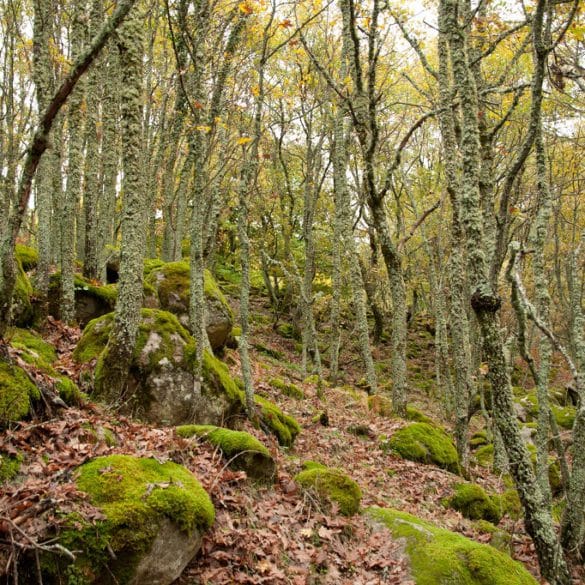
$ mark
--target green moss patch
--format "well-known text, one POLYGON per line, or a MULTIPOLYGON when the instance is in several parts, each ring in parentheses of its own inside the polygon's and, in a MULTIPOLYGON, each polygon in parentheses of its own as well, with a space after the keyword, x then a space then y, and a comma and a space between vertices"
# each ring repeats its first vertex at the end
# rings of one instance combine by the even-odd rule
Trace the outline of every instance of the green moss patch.
POLYGON ((22 462, 22 455, 14 456, 0 452, 0 485, 12 480, 17 476, 22 462))
POLYGON ((538 583, 521 564, 513 560, 507 555, 487 545, 477 543, 458 534, 442 529, 409 514, 390 509, 374 508, 367 509, 367 514, 375 520, 385 525, 396 539, 404 539, 406 552, 410 560, 412 575, 417 585, 445 585, 449 584, 464 585, 534 585, 538 583))
MULTIPOLYGON (((576 410, 573 406, 567 405, 560 405, 556 403, 555 392, 551 390, 550 408, 558 426, 564 429, 572 430, 576 414, 576 410)), ((527 416, 527 422, 536 422, 539 408, 537 395, 535 390, 528 392, 520 388, 516 388, 515 393, 517 397, 515 401, 525 409, 527 416)))
POLYGON ((29 326, 33 323, 34 317, 34 312, 31 302, 31 298, 33 294, 33 288, 28 277, 18 259, 16 262, 16 277, 12 300, 11 313, 12 323, 18 327, 24 327, 29 326))
POLYGON ((303 489, 310 490, 316 493, 321 500, 330 504, 334 502, 338 505, 341 513, 348 516, 356 514, 359 510, 362 495, 359 485, 340 469, 330 468, 317 464, 313 465, 296 475, 294 479, 303 489))
POLYGON ((248 476, 257 481, 266 482, 271 482, 275 479, 276 466, 274 460, 266 446, 253 436, 246 432, 227 429, 210 425, 186 425, 175 428, 178 435, 185 437, 197 436, 219 448, 228 460, 232 468, 244 470, 248 476))
POLYGON ((464 483, 455 485, 455 492, 453 496, 448 499, 448 506, 458 511, 465 517, 474 520, 485 520, 497 525, 501 517, 500 509, 480 485, 469 483, 464 483))
MULTIPOLYGON (((383 417, 392 418, 394 415, 392 408, 392 401, 387 397, 380 395, 373 395, 368 397, 368 404, 369 410, 383 417)), ((429 424, 433 424, 432 418, 431 419, 415 408, 411 406, 407 406, 407 414, 406 419, 416 422, 421 422, 429 424)))
POLYGON ((106 518, 88 526, 73 515, 70 528, 61 533, 61 543, 71 550, 84 551, 76 557, 75 568, 79 573, 98 575, 108 572, 114 576, 114 582, 126 583, 143 554, 148 551, 165 519, 169 520, 182 531, 189 535, 207 530, 213 524, 215 512, 210 498, 195 477, 186 468, 171 462, 162 464, 154 459, 138 458, 125 455, 114 455, 95 459, 78 468, 76 483, 79 489, 87 493, 92 504, 99 508, 106 518))
POLYGON ((305 398, 303 390, 293 383, 287 382, 280 378, 271 378, 269 381, 270 386, 280 391, 286 396, 299 399, 305 398))
POLYGON ((44 341, 39 334, 29 329, 15 328, 11 328, 8 332, 7 337, 11 346, 18 350, 23 360, 28 363, 46 371, 57 359, 56 351, 52 345, 44 341))
POLYGON ((36 268, 38 261, 39 256, 37 250, 31 247, 21 244, 16 244, 15 251, 15 256, 17 260, 21 265, 23 269, 27 272, 36 268))
POLYGON ((445 431, 427 423, 414 423, 396 432, 388 442, 388 446, 396 453, 405 459, 432 464, 455 473, 459 473, 459 465, 457 451, 451 439, 445 431))
POLYGON ((20 367, 10 364, 3 360, 0 360, 0 426, 23 419, 30 413, 33 402, 40 399, 40 394, 39 390, 24 371, 20 367))
POLYGON ((292 417, 284 413, 273 403, 259 396, 255 396, 255 401, 260 410, 260 414, 263 425, 269 432, 275 435, 280 445, 289 447, 293 444, 296 437, 299 433, 301 428, 297 421, 292 417))

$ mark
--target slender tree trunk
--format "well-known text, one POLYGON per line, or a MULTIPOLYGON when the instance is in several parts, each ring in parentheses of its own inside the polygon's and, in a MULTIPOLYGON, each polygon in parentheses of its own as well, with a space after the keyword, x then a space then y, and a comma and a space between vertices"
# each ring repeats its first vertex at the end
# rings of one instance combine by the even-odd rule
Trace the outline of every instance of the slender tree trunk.
POLYGON ((143 263, 145 243, 145 205, 143 191, 142 146, 142 85, 143 21, 139 9, 134 9, 127 20, 120 28, 118 42, 122 80, 121 94, 123 159, 124 176, 123 185, 123 207, 121 224, 122 242, 120 253, 120 276, 114 321, 108 342, 98 361, 95 376, 95 386, 97 394, 113 400, 120 400, 125 390, 137 335, 143 294, 143 263))

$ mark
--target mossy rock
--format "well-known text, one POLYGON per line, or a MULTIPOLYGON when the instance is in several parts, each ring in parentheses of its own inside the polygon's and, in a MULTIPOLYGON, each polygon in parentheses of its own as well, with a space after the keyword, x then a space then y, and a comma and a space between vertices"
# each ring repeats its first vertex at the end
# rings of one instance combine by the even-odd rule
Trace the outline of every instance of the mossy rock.
POLYGON ((17 327, 27 327, 33 324, 34 318, 34 310, 31 301, 33 294, 33 288, 29 279, 18 259, 16 262, 16 278, 13 293, 10 313, 11 317, 11 323, 17 327))
POLYGON ((246 432, 227 429, 210 425, 184 425, 176 428, 176 433, 185 438, 196 436, 214 445, 220 449, 232 468, 245 471, 249 478, 264 483, 273 483, 276 475, 276 464, 267 447, 253 436, 246 432))
POLYGON ((459 534, 443 529, 409 514, 390 509, 373 507, 366 510, 368 516, 387 527, 391 532, 394 539, 400 539, 404 542, 405 552, 409 559, 412 578, 417 585, 537 585, 537 582, 522 565, 505 554, 488 545, 480 544, 459 534))
POLYGON ((501 518, 501 514, 499 508, 481 486, 477 484, 467 483, 456 484, 454 495, 448 499, 448 506, 458 511, 465 517, 472 520, 486 520, 494 524, 498 524, 501 518))
MULTIPOLYGON (((75 303, 75 318, 78 324, 83 328, 91 320, 97 318, 110 312, 114 309, 117 297, 117 286, 112 284, 104 285, 97 284, 87 279, 80 274, 74 274, 74 281, 75 303)), ((56 318, 61 318, 61 310, 60 303, 61 273, 57 272, 51 276, 49 284, 49 313, 56 318)))
POLYGON ((303 390, 293 383, 287 382, 280 378, 271 378, 268 383, 271 387, 281 391, 282 394, 289 397, 299 399, 303 399, 305 396, 303 390))
POLYGON ((11 422, 22 420, 30 414, 33 407, 34 403, 40 399, 40 392, 36 385, 32 382, 24 370, 18 366, 8 363, 4 359, 0 359, 0 427, 6 425, 11 422))
MULTIPOLYGON (((155 289, 161 308, 175 314, 183 326, 189 330, 190 280, 190 270, 189 263, 185 261, 164 263, 150 269, 146 282, 155 289)), ((227 342, 231 332, 234 320, 233 313, 225 297, 210 271, 205 269, 204 276, 204 290, 206 306, 206 329, 210 344, 214 350, 223 347, 227 342)))
POLYGON ((0 486, 3 484, 12 480, 17 476, 23 459, 21 455, 14 456, 6 453, 0 452, 0 486))
POLYGON ((521 518, 523 513, 522 505, 518 494, 514 487, 506 490, 503 494, 492 494, 491 499, 497 507, 499 512, 500 516, 506 515, 515 520, 521 518))
MULTIPOLYGON (((242 394, 225 365, 208 352, 204 352, 203 373, 203 383, 199 392, 194 382, 196 343, 187 330, 182 327, 176 316, 169 312, 156 309, 142 309, 136 344, 130 370, 127 399, 123 410, 150 422, 175 425, 185 423, 216 424, 242 414, 243 410, 242 394)), ((106 345, 113 322, 113 312, 90 322, 85 329, 73 355, 76 362, 85 363, 100 356, 106 345)), ((95 377, 104 376, 98 358, 95 377)), ((107 401, 119 398, 105 395, 97 397, 107 401)))
POLYGON ((57 354, 55 348, 49 343, 44 341, 40 335, 33 330, 20 328, 9 328, 7 335, 7 339, 12 347, 18 350, 21 358, 27 363, 46 371, 57 359, 57 354))
POLYGON ((17 260, 21 265, 24 271, 28 272, 35 269, 38 264, 39 255, 36 249, 26 245, 17 243, 15 249, 15 256, 17 260))
POLYGON ((480 447, 475 451, 474 455, 477 462, 480 466, 487 468, 493 466, 494 458, 494 448, 493 444, 488 444, 480 447))
MULTIPOLYGON (((194 476, 186 468, 171 462, 162 464, 154 459, 138 458, 126 455, 113 455, 95 459, 78 468, 76 480, 77 487, 88 494, 90 502, 103 513, 104 518, 91 525, 72 514, 69 525, 60 535, 60 543, 71 550, 80 551, 74 564, 68 568, 69 574, 84 575, 83 583, 117 583, 124 584, 153 583, 167 585, 177 578, 200 547, 202 535, 213 524, 215 512, 209 496, 194 476)), ((49 563, 46 570, 51 573, 49 563)))
POLYGON ((49 343, 44 341, 40 335, 33 330, 16 328, 9 329, 7 337, 11 346, 18 350, 20 357, 27 363, 40 370, 53 379, 54 389, 61 399, 67 404, 71 406, 78 406, 83 403, 85 396, 74 382, 66 376, 56 371, 53 366, 54 363, 57 359, 57 354, 54 347, 49 343))
MULTIPOLYGON (((525 414, 526 422, 536 422, 539 408, 537 395, 535 390, 528 392, 520 388, 515 390, 515 401, 525 414)), ((553 390, 550 403, 550 408, 557 424, 561 428, 569 430, 573 428, 576 414, 576 410, 574 406, 568 405, 563 406, 556 403, 555 394, 553 390)))
POLYGON ((316 465, 311 465, 306 469, 297 474, 294 479, 303 489, 315 492, 322 501, 329 504, 336 503, 339 507, 340 512, 344 515, 349 516, 356 514, 359 510, 362 494, 358 484, 340 469, 330 468, 318 464, 316 465))
POLYGON ((407 412, 406 419, 416 422, 426 423, 432 425, 434 424, 434 421, 430 418, 417 409, 411 406, 407 406, 407 412))
POLYGON ((474 450, 485 445, 489 444, 489 440, 487 434, 487 433, 484 429, 473 434, 470 440, 470 446, 472 450, 474 450))
POLYGON ((436 465, 453 473, 459 473, 460 469, 456 449, 451 439, 445 431, 427 423, 413 423, 396 432, 389 440, 388 445, 392 450, 405 459, 436 465))
POLYGON ((280 445, 288 447, 292 446, 296 437, 299 433, 301 428, 298 422, 292 417, 281 410, 278 406, 266 399, 256 395, 255 402, 260 411, 260 415, 263 427, 276 437, 280 445))

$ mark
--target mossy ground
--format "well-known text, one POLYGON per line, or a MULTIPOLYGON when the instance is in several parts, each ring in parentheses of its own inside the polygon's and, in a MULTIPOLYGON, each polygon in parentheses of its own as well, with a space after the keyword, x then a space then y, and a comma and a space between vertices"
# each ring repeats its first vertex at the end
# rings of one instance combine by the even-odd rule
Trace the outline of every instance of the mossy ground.
POLYGON ((304 391, 295 384, 285 381, 281 378, 271 378, 268 383, 274 388, 279 390, 286 396, 299 399, 304 399, 304 391))
POLYGON ((522 565, 494 548, 468 539, 460 535, 437 527, 418 518, 402 512, 374 507, 367 510, 367 514, 390 529, 394 538, 404 538, 406 543, 406 551, 410 560, 411 572, 417 585, 535 585, 537 581, 530 575, 522 565))
POLYGON ((453 496, 448 499, 448 505, 452 508, 460 512, 465 517, 474 520, 486 520, 496 525, 500 521, 501 515, 499 508, 481 486, 477 484, 465 483, 455 485, 455 492, 453 496))
MULTIPOLYGON (((383 417, 393 417, 394 415, 392 408, 392 401, 387 397, 380 395, 373 395, 368 397, 368 406, 371 411, 383 417)), ((406 419, 416 422, 421 422, 429 424, 433 424, 432 420, 417 409, 409 405, 407 408, 407 414, 406 419)))
POLYGON ((450 437, 441 429, 427 423, 414 423, 396 432, 389 440, 388 445, 392 450, 405 459, 426 463, 434 464, 453 473, 460 473, 457 451, 450 437))
POLYGON ((309 462, 308 467, 295 476, 295 480, 302 488, 313 490, 321 499, 330 504, 334 502, 338 505, 341 513, 348 516, 355 514, 359 511, 362 495, 358 484, 340 469, 329 468, 313 462, 309 462))
POLYGON ((139 458, 126 455, 114 455, 95 459, 78 468, 76 481, 78 488, 88 494, 91 502, 103 512, 105 519, 93 525, 82 523, 82 530, 78 518, 71 517, 71 528, 64 530, 60 537, 62 544, 71 550, 82 550, 75 564, 78 574, 91 574, 98 576, 105 571, 114 573, 115 582, 126 583, 142 554, 148 550, 156 535, 163 518, 167 518, 187 534, 208 529, 214 521, 215 511, 208 495, 194 476, 186 468, 171 462, 162 464, 154 459, 139 458), (112 552, 116 560, 112 561, 112 552))

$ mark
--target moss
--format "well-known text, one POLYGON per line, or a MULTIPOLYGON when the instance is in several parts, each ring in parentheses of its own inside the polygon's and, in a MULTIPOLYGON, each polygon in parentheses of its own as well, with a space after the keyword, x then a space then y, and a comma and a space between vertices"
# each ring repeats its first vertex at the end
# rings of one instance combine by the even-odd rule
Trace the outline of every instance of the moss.
POLYGON ((499 508, 481 486, 477 484, 465 483, 455 485, 455 493, 448 501, 448 505, 452 508, 458 511, 465 517, 474 520, 486 520, 495 524, 500 521, 501 515, 499 508))
POLYGON ((73 406, 78 406, 83 403, 85 396, 74 382, 63 375, 55 384, 55 388, 58 393, 60 398, 68 405, 73 406))
POLYGON ((322 500, 331 504, 335 502, 339 507, 340 512, 345 515, 350 516, 358 512, 362 496, 361 491, 357 483, 348 476, 342 470, 321 466, 313 466, 296 475, 294 479, 302 488, 315 491, 322 500))
MULTIPOLYGON (((87 294, 103 302, 113 310, 117 297, 117 286, 113 284, 101 285, 97 284, 77 273, 74 276, 74 287, 76 291, 83 291, 87 294)), ((59 295, 61 273, 58 272, 51 275, 49 289, 50 293, 59 295)))
POLYGON ((11 312, 13 324, 19 327, 29 326, 33 322, 34 316, 33 308, 31 302, 31 298, 33 294, 33 288, 28 277, 19 261, 16 261, 16 278, 13 292, 11 312))
POLYGON ((457 452, 451 439, 445 431, 426 423, 414 423, 396 432, 391 438, 388 444, 390 448, 402 457, 411 460, 434 464, 453 473, 459 473, 459 466, 457 452))
POLYGON ((484 429, 473 434, 470 440, 470 447, 475 450, 479 447, 489 444, 489 440, 487 434, 487 433, 484 429))
POLYGON ((16 244, 15 251, 15 256, 17 260, 21 265, 23 269, 27 272, 37 267, 39 255, 37 250, 31 247, 21 244, 16 244))
POLYGON ((274 359, 274 360, 281 361, 284 357, 283 353, 273 348, 267 346, 261 343, 253 343, 252 346, 255 349, 260 353, 274 359))
POLYGON ((302 466, 303 470, 318 469, 326 469, 325 465, 315 461, 309 460, 303 462, 302 466))
POLYGON ((479 465, 483 467, 490 467, 493 465, 494 457, 494 449, 493 444, 488 444, 478 448, 475 452, 475 457, 479 465))
POLYGON ((162 260, 158 259, 144 259, 144 278, 146 279, 151 273, 153 271, 163 266, 166 263, 162 260))
POLYGON ((61 534, 61 543, 69 549, 84 551, 77 558, 74 569, 81 574, 100 574, 105 568, 115 576, 115 582, 126 583, 131 575, 132 570, 144 552, 148 550, 157 533, 163 519, 167 518, 189 535, 196 530, 202 531, 208 529, 214 521, 214 509, 210 499, 195 477, 186 468, 171 462, 162 464, 153 459, 144 459, 123 455, 113 455, 94 459, 79 468, 76 482, 79 489, 87 493, 92 504, 101 510, 106 517, 93 525, 81 522, 74 515, 70 519, 70 527, 61 534))
POLYGON ((407 406, 407 414, 406 419, 412 421, 430 424, 434 424, 433 423, 432 419, 431 419, 415 408, 411 406, 407 406))
POLYGON ((417 585, 510 585, 537 585, 536 581, 521 564, 513 560, 507 555, 489 546, 475 542, 460 535, 437 527, 411 515, 394 510, 373 507, 366 510, 369 516, 382 523, 391 531, 394 538, 405 539, 406 552, 410 560, 411 572, 417 585))
POLYGON ((511 518, 515 520, 519 519, 522 515, 522 505, 516 490, 511 487, 502 494, 494 494, 490 497, 498 509, 500 516, 508 515, 511 518))
MULTIPOLYGON (((187 261, 163 263, 155 260, 148 269, 147 284, 153 285, 157 292, 162 307, 172 312, 177 311, 183 312, 188 309, 190 301, 190 267, 187 261)), ((214 300, 220 303, 233 321, 233 313, 224 295, 209 270, 204 271, 204 293, 207 300, 214 300)), ((145 265, 145 274, 147 269, 145 265)))
MULTIPOLYGON (((570 430, 573 426, 576 413, 576 409, 572 406, 562 406, 555 403, 555 391, 551 389, 552 399, 550 406, 553 415, 559 427, 570 430)), ((515 392, 518 397, 516 401, 525 409, 528 416, 528 422, 533 422, 537 420, 539 407, 536 391, 527 392, 523 389, 515 389, 515 392)))
POLYGON ((285 395, 293 398, 302 399, 305 397, 303 391, 296 385, 290 382, 286 382, 280 378, 271 378, 269 381, 270 386, 281 391, 285 395))
POLYGON ((0 485, 1 485, 14 479, 18 473, 23 459, 21 455, 15 456, 0 452, 0 485))
POLYGON ((270 432, 275 435, 280 445, 290 447, 301 430, 300 426, 294 418, 284 413, 273 403, 259 396, 255 396, 255 401, 260 410, 261 419, 270 432))
POLYGON ((267 447, 249 433, 222 428, 210 425, 184 425, 176 428, 176 433, 185 438, 193 436, 199 437, 218 447, 229 461, 230 467, 237 469, 243 469, 253 480, 273 482, 276 469, 275 463, 267 447))
POLYGON ((283 323, 278 326, 276 330, 278 334, 287 339, 295 339, 299 340, 299 336, 295 329, 293 325, 289 323, 283 323))
POLYGON ((10 422, 21 420, 30 413, 33 402, 40 399, 40 393, 37 387, 29 378, 25 371, 16 365, 12 365, 0 359, 0 425, 4 425, 10 422))
POLYGON ((7 336, 11 346, 19 350, 21 356, 24 361, 44 370, 48 368, 56 361, 57 357, 56 351, 52 345, 44 341, 39 334, 28 329, 15 328, 11 328, 8 332, 7 336))
POLYGON ((244 451, 253 451, 270 457, 270 453, 266 446, 253 436, 246 432, 240 431, 236 431, 211 425, 184 425, 176 428, 176 433, 185 438, 196 436, 201 437, 220 448, 228 458, 238 454, 244 451))

